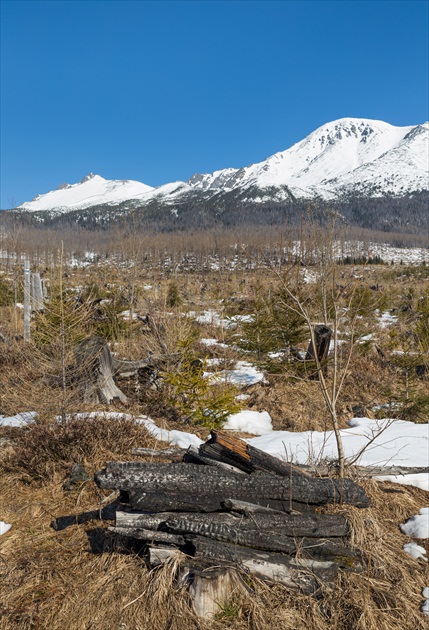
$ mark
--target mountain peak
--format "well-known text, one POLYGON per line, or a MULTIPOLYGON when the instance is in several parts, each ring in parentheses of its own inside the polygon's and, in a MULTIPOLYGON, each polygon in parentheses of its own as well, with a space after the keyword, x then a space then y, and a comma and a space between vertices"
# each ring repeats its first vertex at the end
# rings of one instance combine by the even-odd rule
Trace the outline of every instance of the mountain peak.
POLYGON ((79 183, 82 184, 90 180, 95 178, 96 177, 100 177, 102 180, 101 176, 95 175, 95 174, 91 172, 85 176, 79 183))
POLYGON ((292 199, 340 199, 356 194, 369 196, 402 195, 428 189, 427 157, 428 151, 428 124, 398 127, 382 121, 347 117, 323 125, 285 151, 275 153, 262 162, 239 168, 228 168, 204 174, 195 174, 186 182, 175 182, 154 188, 136 181, 124 180, 107 180, 91 172, 77 184, 61 186, 59 190, 37 196, 32 202, 22 204, 19 209, 35 212, 49 210, 57 214, 104 205, 117 205, 132 202, 129 207, 143 207, 150 203, 168 207, 172 204, 200 200, 205 201, 212 199, 215 204, 222 203, 223 195, 227 195, 229 204, 234 197, 242 203, 288 202, 292 199))

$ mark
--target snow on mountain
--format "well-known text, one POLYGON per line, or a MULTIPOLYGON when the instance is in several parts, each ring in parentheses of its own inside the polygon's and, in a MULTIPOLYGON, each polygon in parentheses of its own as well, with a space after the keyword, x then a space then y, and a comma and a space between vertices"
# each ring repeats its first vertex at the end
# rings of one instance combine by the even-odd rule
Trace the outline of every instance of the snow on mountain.
POLYGON ((428 123, 416 126, 396 127, 384 122, 359 118, 343 118, 322 126, 285 151, 277 153, 262 162, 238 169, 228 168, 208 174, 195 174, 186 182, 178 181, 154 188, 136 181, 110 181, 92 173, 75 185, 64 184, 57 189, 19 206, 19 210, 34 211, 50 210, 59 213, 104 204, 116 204, 133 200, 144 206, 153 201, 167 206, 189 199, 189 195, 204 201, 226 193, 237 193, 242 202, 248 200, 252 202, 279 201, 292 198, 315 198, 334 199, 347 194, 364 194, 372 196, 397 195, 429 189, 429 151, 428 147, 429 129, 428 123))
POLYGON ((322 126, 286 151, 277 153, 262 162, 239 169, 227 169, 204 175, 194 175, 188 182, 191 186, 205 190, 229 190, 254 187, 261 189, 286 187, 297 197, 313 197, 317 195, 327 198, 335 197, 339 189, 360 181, 374 177, 376 183, 393 178, 397 182, 396 187, 399 193, 402 186, 408 190, 416 189, 408 184, 411 170, 417 189, 428 188, 427 175, 427 153, 428 125, 396 127, 384 122, 361 119, 344 118, 322 126), (401 170, 409 165, 406 173, 401 170))
POLYGON ((363 193, 367 192, 379 196, 387 194, 400 195, 408 191, 429 190, 429 123, 424 124, 414 127, 391 149, 385 152, 376 159, 361 166, 328 183, 338 188, 363 193))
POLYGON ((91 173, 76 184, 63 184, 54 191, 39 195, 31 201, 20 205, 18 209, 32 212, 48 210, 67 211, 82 209, 101 204, 117 203, 138 197, 153 190, 153 188, 137 181, 129 180, 107 180, 100 176, 91 173))

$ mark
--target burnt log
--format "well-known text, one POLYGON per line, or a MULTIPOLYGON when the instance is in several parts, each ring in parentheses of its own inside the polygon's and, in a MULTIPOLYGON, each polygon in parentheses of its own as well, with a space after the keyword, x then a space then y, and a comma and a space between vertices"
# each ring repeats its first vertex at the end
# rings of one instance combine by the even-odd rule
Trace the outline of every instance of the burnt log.
POLYGON ((355 554, 341 542, 324 538, 313 537, 316 533, 308 528, 301 531, 309 531, 310 535, 299 539, 295 537, 291 529, 291 535, 286 535, 281 526, 267 530, 260 529, 249 518, 247 523, 242 519, 229 514, 217 514, 165 513, 152 514, 135 512, 129 513, 118 511, 116 515, 116 527, 120 528, 152 530, 182 535, 187 540, 193 540, 196 535, 219 541, 262 550, 286 553, 292 555, 298 553, 312 558, 343 559, 350 564, 355 561, 355 554))
POLYGON ((267 531, 244 526, 242 522, 237 523, 217 520, 203 521, 190 519, 188 514, 175 513, 163 523, 169 533, 182 534, 186 539, 191 535, 201 536, 222 542, 269 551, 276 551, 292 555, 299 553, 312 558, 347 558, 354 555, 346 546, 336 541, 323 538, 299 538, 287 535, 280 529, 274 529, 267 531))
POLYGON ((108 527, 109 531, 124 537, 133 538, 146 541, 149 543, 155 542, 160 543, 166 543, 179 546, 183 546, 185 543, 184 536, 173 534, 161 531, 156 531, 148 529, 139 528, 119 527, 115 527, 108 527))
POLYGON ((290 477, 292 473, 310 476, 305 471, 293 464, 285 462, 259 449, 248 444, 243 440, 224 432, 212 430, 210 438, 203 444, 199 448, 200 455, 206 458, 221 461, 234 466, 247 473, 251 473, 257 470, 274 473, 286 477, 290 477))
POLYGON ((226 563, 237 566, 261 579, 281 583, 291 588, 299 590, 305 594, 315 595, 321 584, 334 583, 339 566, 335 561, 324 561, 301 558, 294 558, 280 554, 260 551, 225 543, 221 543, 203 538, 198 538, 193 541, 195 558, 203 557, 217 563, 226 563))
POLYGON ((235 498, 258 503, 262 500, 294 501, 298 503, 313 505, 320 505, 328 503, 346 503, 361 507, 369 507, 369 500, 363 489, 350 479, 313 478, 294 473, 289 477, 281 477, 258 471, 250 475, 240 475, 213 467, 200 466, 195 464, 124 462, 108 462, 105 469, 95 474, 95 481, 99 487, 126 490, 138 490, 150 493, 159 492, 200 496, 223 496, 223 498, 235 498))
MULTIPOLYGON (((145 492, 141 490, 122 491, 122 501, 129 504, 131 508, 148 512, 169 511, 204 512, 208 513, 222 511, 231 511, 231 508, 226 503, 231 499, 226 499, 224 494, 219 495, 203 496, 193 494, 161 492, 145 492)), ((260 508, 260 510, 269 509, 282 512, 311 512, 315 509, 305 504, 294 502, 277 500, 267 499, 261 499, 257 497, 252 498, 255 509, 260 508)), ((248 499, 248 495, 241 497, 248 499)))
POLYGON ((255 512, 249 515, 237 515, 225 512, 205 514, 164 512, 154 513, 143 513, 118 511, 116 515, 116 525, 123 527, 146 527, 150 529, 154 527, 158 528, 162 524, 166 524, 167 528, 179 530, 183 520, 185 529, 191 524, 195 524, 203 530, 209 527, 214 527, 226 525, 244 530, 257 530, 264 533, 277 531, 289 537, 330 538, 343 537, 348 534, 348 524, 344 516, 336 514, 288 514, 274 511, 266 512, 255 512), (152 522, 152 526, 144 524, 152 522))
POLYGON ((190 445, 188 449, 184 455, 182 461, 186 463, 192 463, 196 464, 213 466, 225 469, 236 473, 243 474, 248 471, 241 470, 243 469, 241 468, 221 460, 219 457, 215 458, 209 456, 205 456, 200 449, 194 446, 195 445, 190 445))

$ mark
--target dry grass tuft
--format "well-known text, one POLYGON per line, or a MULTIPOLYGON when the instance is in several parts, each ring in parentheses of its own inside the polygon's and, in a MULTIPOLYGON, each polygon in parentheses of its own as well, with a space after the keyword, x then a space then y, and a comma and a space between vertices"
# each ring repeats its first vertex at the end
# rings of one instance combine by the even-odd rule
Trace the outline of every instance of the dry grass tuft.
POLYGON ((0 469, 28 481, 36 480, 45 482, 57 474, 64 474, 75 462, 87 466, 92 470, 102 467, 105 461, 123 458, 130 459, 131 448, 152 445, 154 441, 148 434, 144 427, 125 417, 111 418, 100 415, 95 418, 81 418, 71 417, 64 425, 56 421, 31 425, 26 429, 3 429, 2 433, 12 441, 13 449, 8 455, 0 459, 0 469))

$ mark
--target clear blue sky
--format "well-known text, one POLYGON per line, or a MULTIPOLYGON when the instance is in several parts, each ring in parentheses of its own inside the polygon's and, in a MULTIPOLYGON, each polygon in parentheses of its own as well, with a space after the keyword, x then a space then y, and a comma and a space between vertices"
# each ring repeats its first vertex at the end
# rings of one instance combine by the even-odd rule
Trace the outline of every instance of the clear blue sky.
POLYGON ((91 171, 110 179, 135 179, 153 186, 190 177, 193 173, 249 165, 291 146, 324 123, 346 116, 379 119, 395 125, 419 124, 428 120, 428 4, 427 0, 247 1, 77 1, 1 0, 1 209, 22 203, 65 182, 74 183, 91 171))

